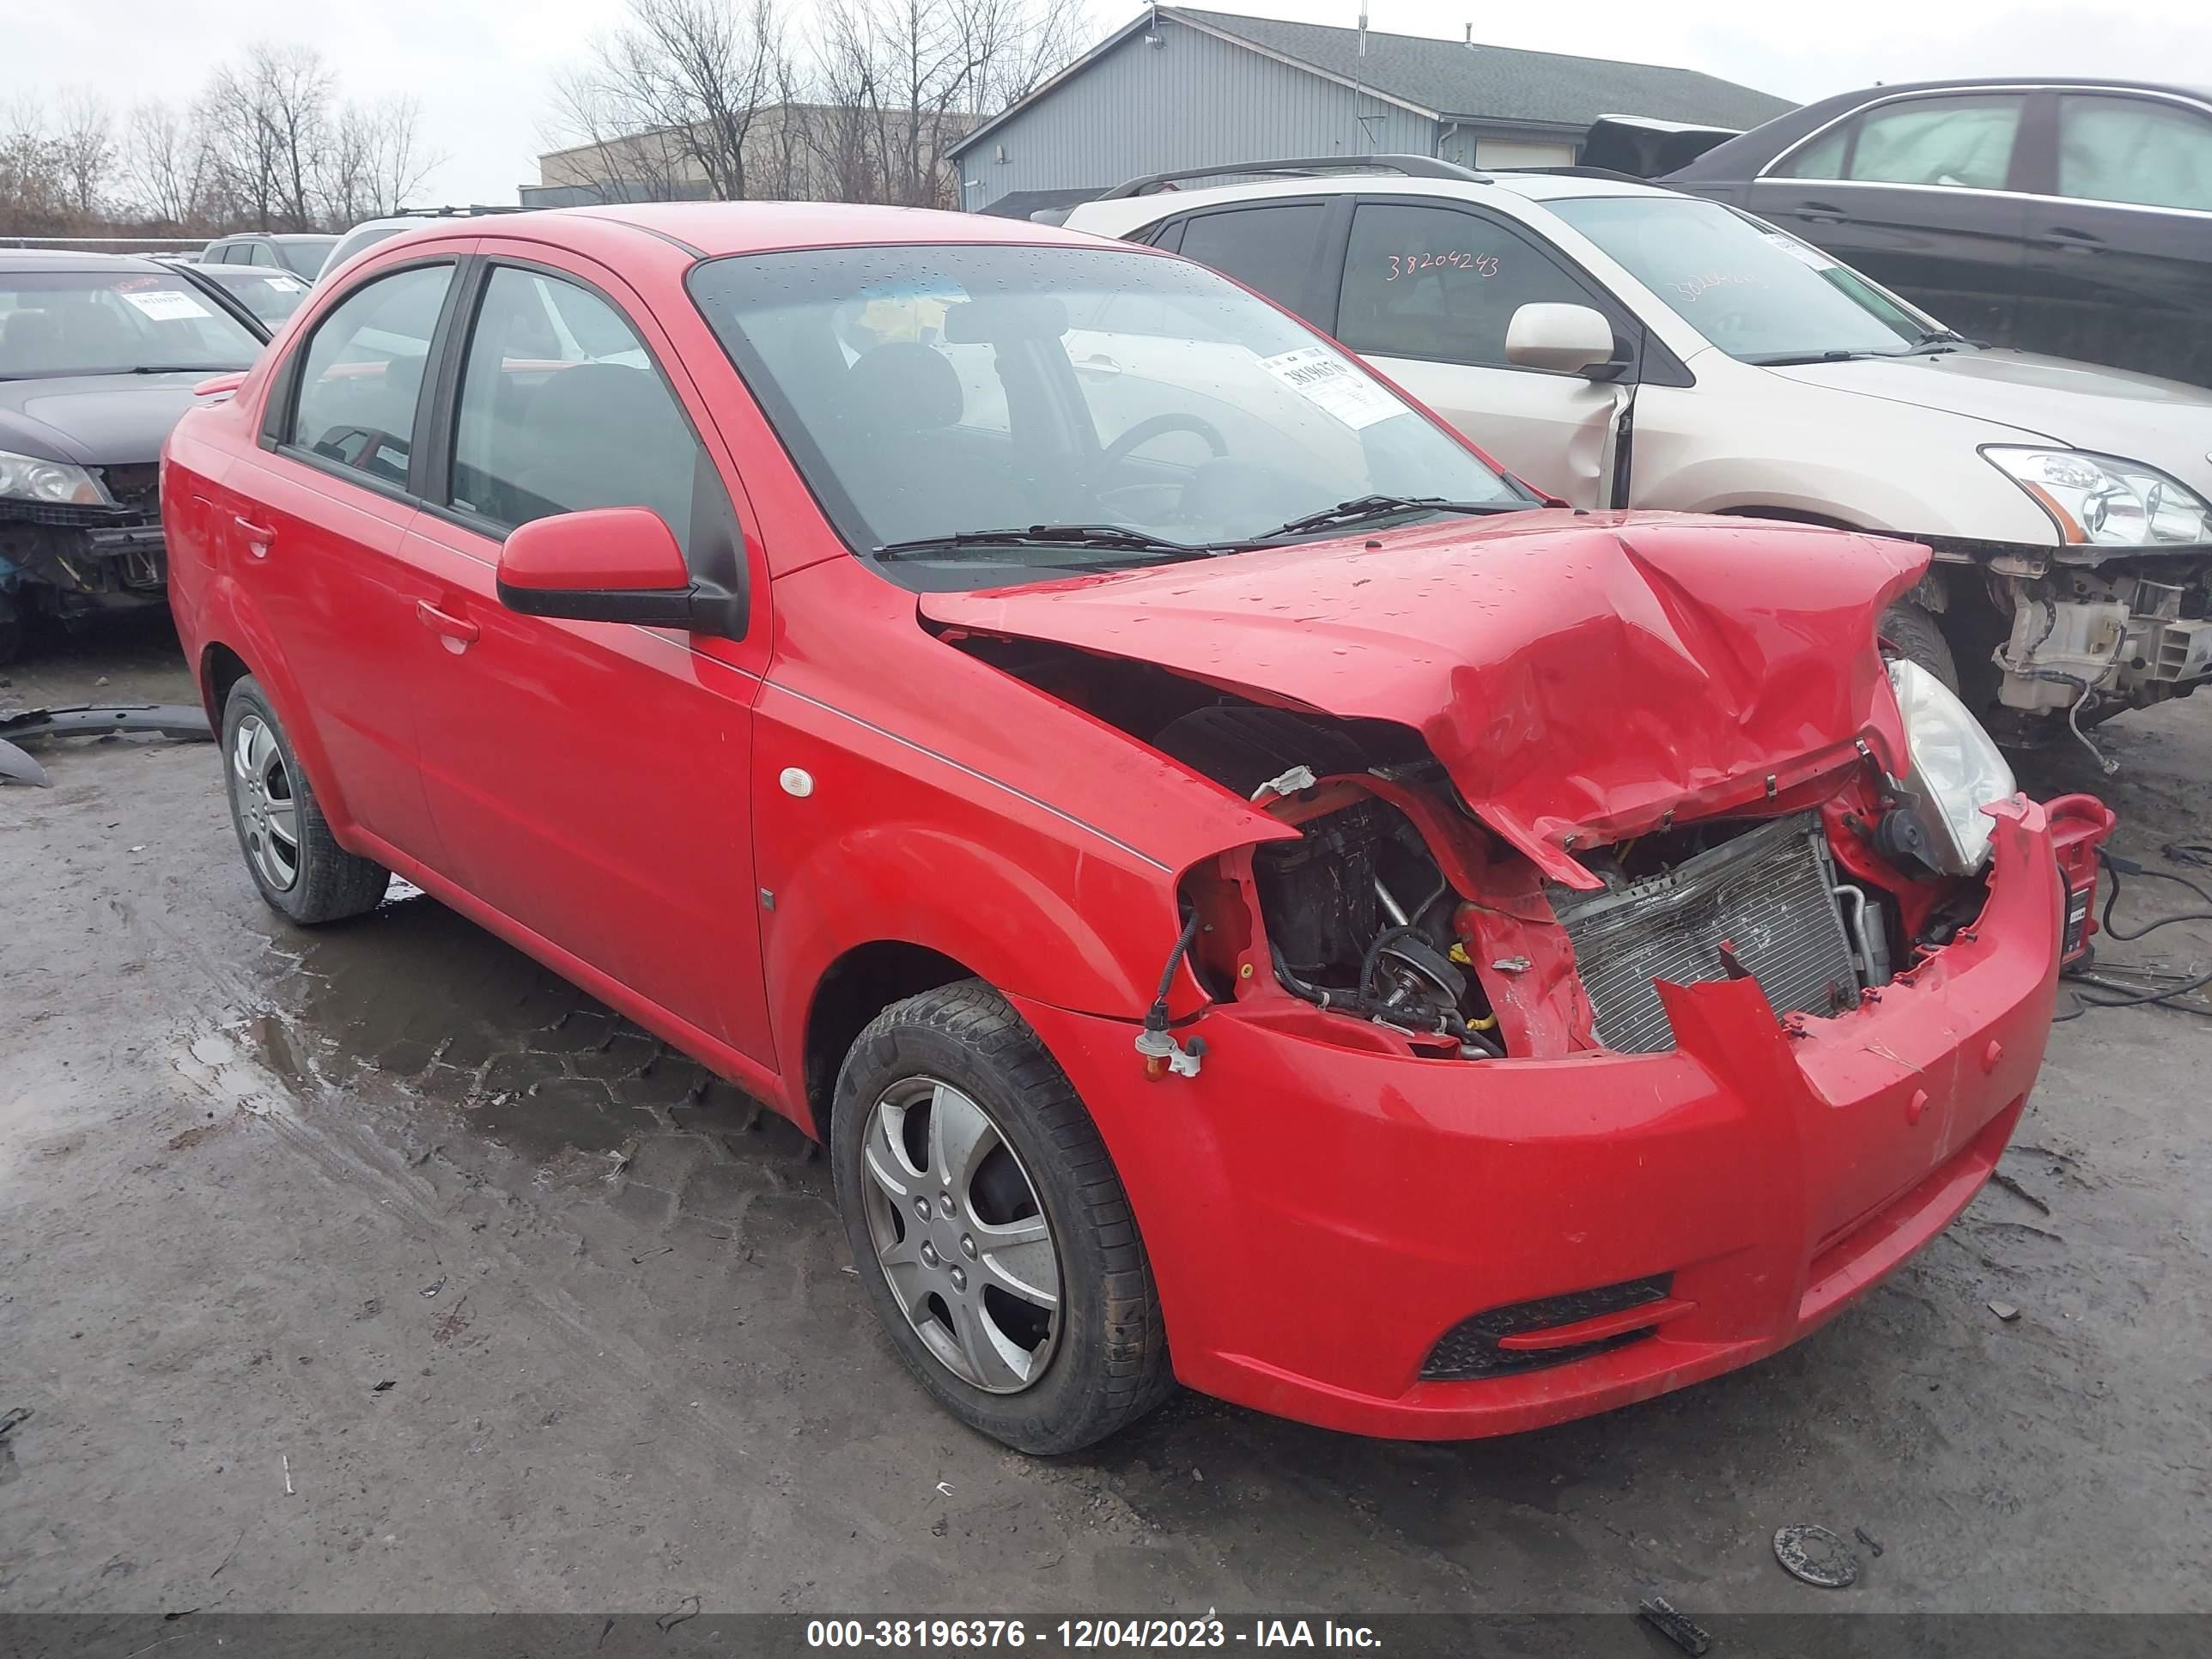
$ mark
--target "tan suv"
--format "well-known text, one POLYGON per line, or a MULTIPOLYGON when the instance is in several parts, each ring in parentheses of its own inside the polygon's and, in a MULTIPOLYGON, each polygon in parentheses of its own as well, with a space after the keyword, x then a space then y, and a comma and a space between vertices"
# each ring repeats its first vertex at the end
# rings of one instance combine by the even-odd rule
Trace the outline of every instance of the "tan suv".
POLYGON ((1269 163, 1134 180, 1068 214, 1067 228, 1149 243, 1197 259, 1279 301, 1365 357, 1525 479, 1579 506, 1753 514, 1898 534, 1932 546, 1938 563, 1887 625, 1894 644, 1958 686, 2007 743, 2027 747, 2118 713, 2195 690, 2212 668, 2212 390, 1975 343, 1810 245, 1732 207, 1610 175, 1566 171, 1480 173, 1425 157, 1269 163), (1192 180, 1232 174, 1239 183, 1190 188, 1192 180))

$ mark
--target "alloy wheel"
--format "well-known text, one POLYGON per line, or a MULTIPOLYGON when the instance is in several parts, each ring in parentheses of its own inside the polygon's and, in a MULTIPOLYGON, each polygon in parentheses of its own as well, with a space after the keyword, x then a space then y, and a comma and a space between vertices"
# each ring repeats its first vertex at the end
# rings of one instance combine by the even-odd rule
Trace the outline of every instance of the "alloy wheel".
POLYGON ((934 1359, 966 1384, 993 1394, 1018 1394, 1041 1379, 1058 1340, 1063 1292, 1057 1245, 1032 1179, 1000 1128, 972 1097, 951 1084, 930 1077, 908 1077, 886 1089, 872 1109, 864 1144, 866 1217, 877 1261, 897 1304, 934 1359))
POLYGON ((287 891, 300 880, 301 860, 297 805, 283 753, 270 726, 258 715, 248 714, 240 720, 232 738, 229 774, 230 788, 247 855, 262 879, 272 890, 287 891))

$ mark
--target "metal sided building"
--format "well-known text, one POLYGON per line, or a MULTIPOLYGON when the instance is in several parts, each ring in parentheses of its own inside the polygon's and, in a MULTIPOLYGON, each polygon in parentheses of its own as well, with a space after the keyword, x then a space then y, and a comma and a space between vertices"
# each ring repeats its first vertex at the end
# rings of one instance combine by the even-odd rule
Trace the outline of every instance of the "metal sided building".
POLYGON ((953 147, 963 209, 1006 212, 1066 204, 1137 175, 1259 159, 1389 153, 1427 155, 1470 166, 1522 167, 1572 164, 1583 131, 1601 115, 1634 115, 1703 125, 1747 129, 1795 107, 1788 101, 1696 71, 1157 5, 1140 14, 1066 70, 953 147))

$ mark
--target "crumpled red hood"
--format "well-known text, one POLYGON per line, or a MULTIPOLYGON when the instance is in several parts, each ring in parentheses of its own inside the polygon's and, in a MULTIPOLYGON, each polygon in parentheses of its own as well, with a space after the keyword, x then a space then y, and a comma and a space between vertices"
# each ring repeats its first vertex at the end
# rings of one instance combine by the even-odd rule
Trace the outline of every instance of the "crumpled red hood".
POLYGON ((1047 641, 1158 665, 1261 699, 1416 727, 1474 811, 1559 881, 1595 885, 1569 853, 1650 829, 1670 811, 1687 818, 1790 795, 1847 762, 1863 737, 1895 770, 1904 751, 1895 706, 1872 640, 1877 617, 1927 568, 1928 550, 1910 544, 1813 527, 1736 519, 1540 511, 1490 520, 1452 520, 1385 533, 994 592, 921 595, 922 615, 954 629, 1047 641))

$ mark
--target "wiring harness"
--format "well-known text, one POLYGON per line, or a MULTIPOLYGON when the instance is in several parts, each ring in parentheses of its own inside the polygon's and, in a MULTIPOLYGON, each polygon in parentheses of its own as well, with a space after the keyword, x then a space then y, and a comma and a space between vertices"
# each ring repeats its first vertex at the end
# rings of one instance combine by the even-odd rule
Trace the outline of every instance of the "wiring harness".
MULTIPOLYGON (((2107 878, 2107 890, 2100 917, 2101 932, 2114 940, 2131 943, 2171 925, 2191 921, 2212 923, 2212 892, 2188 876, 2152 867, 2100 847, 2097 855, 2107 878), (2126 875, 2172 881, 2187 889, 2207 908, 2163 915, 2132 930, 2120 928, 2112 916, 2126 875)), ((2212 1014, 2212 1004, 2197 994, 2212 982, 2212 971, 2174 977, 2173 983, 2143 988, 2113 981, 2092 961, 2084 961, 2065 975, 2078 988, 2074 991, 2075 1006, 2054 1017, 2054 1023, 2077 1018, 2092 1009, 2159 1005, 2199 1014, 2212 1014)), ((2161 850, 2174 862, 2207 862, 2204 847, 2197 843, 2170 843, 2161 850)), ((2148 968, 2110 963, 2111 970, 2144 978, 2154 976, 2148 968)))

